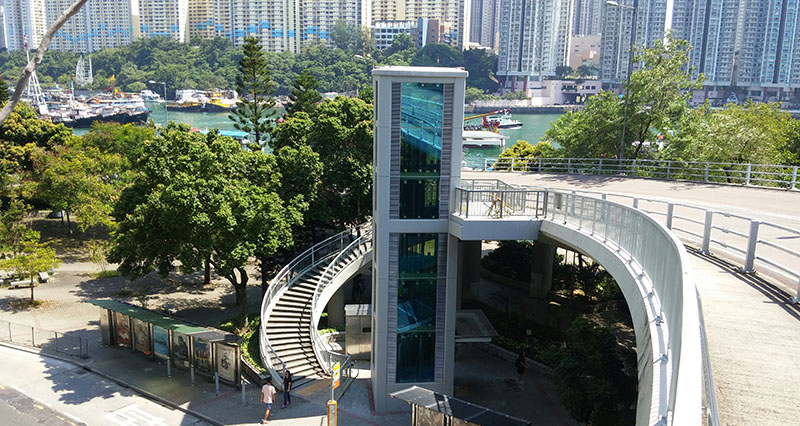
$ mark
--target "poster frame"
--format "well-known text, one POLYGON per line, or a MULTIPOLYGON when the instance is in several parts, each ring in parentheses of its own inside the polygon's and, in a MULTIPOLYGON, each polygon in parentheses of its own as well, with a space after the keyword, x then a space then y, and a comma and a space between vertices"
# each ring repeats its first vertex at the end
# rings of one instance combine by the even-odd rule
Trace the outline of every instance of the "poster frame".
POLYGON ((199 373, 203 375, 210 376, 214 374, 216 365, 213 355, 213 343, 206 340, 195 338, 197 337, 192 336, 191 352, 192 364, 196 373, 199 373), (197 345, 201 345, 203 344, 207 345, 208 354, 207 369, 205 369, 198 365, 198 356, 196 356, 197 345))
POLYGON ((132 326, 133 334, 133 347, 135 351, 140 352, 151 357, 153 352, 152 331, 152 324, 146 321, 142 320, 138 318, 132 318, 131 322, 133 327, 132 326), (138 337, 139 331, 139 324, 143 325, 145 330, 147 334, 146 339, 141 343, 146 343, 148 346, 145 351, 139 344, 140 342, 138 337))
POLYGON ((131 317, 123 313, 114 310, 114 342, 116 346, 124 347, 126 348, 133 349, 133 345, 131 317), (120 341, 120 319, 123 323, 127 323, 126 325, 128 333, 128 342, 129 343, 125 344, 120 341))
POLYGON ((241 361, 240 346, 227 344, 223 342, 213 342, 214 354, 214 360, 213 367, 215 372, 219 373, 220 381, 236 386, 240 385, 241 377, 241 361), (222 358, 220 355, 220 348, 224 347, 228 350, 232 351, 234 363, 233 368, 233 377, 223 375, 219 367, 222 358))
POLYGON ((192 355, 192 340, 191 335, 170 331, 170 355, 174 366, 181 369, 187 369, 191 368, 193 364, 192 355), (181 337, 185 337, 185 343, 187 352, 185 361, 180 359, 176 356, 175 348, 181 337))
POLYGON ((171 358, 172 354, 172 334, 171 330, 152 324, 151 327, 152 347, 153 351, 153 356, 160 359, 167 359, 171 358), (159 353, 156 349, 155 334, 156 336, 156 329, 163 330, 166 337, 166 354, 159 353))

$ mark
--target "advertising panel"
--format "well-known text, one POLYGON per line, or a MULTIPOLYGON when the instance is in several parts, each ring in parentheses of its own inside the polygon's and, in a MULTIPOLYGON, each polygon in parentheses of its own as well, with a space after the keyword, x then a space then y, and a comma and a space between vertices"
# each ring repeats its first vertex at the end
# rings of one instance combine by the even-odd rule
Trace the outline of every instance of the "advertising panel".
POLYGON ((216 365, 220 378, 232 383, 236 383, 236 347, 220 343, 215 343, 216 351, 216 365))
POLYGON ((118 345, 126 347, 131 347, 130 318, 126 315, 118 312, 114 312, 115 320, 116 340, 118 345))
POLYGON ((189 367, 189 337, 180 333, 173 333, 173 346, 172 350, 173 364, 178 367, 187 368, 189 367))
POLYGON ((199 372, 207 374, 212 374, 211 355, 211 347, 208 342, 195 338, 194 341, 193 362, 195 367, 199 372))
POLYGON ((152 328, 153 332, 154 354, 159 357, 165 358, 169 358, 169 338, 167 330, 155 325, 152 328))
POLYGON ((142 352, 148 355, 152 354, 151 348, 149 324, 139 319, 133 318, 134 334, 134 342, 135 350, 142 352))

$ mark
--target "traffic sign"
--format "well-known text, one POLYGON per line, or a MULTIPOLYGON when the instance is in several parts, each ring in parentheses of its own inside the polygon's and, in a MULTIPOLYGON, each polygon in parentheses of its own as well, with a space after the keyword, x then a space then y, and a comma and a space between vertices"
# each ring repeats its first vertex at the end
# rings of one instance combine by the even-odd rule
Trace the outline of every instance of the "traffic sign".
POLYGON ((332 381, 332 388, 335 389, 339 387, 340 383, 340 367, 341 367, 339 362, 338 362, 333 365, 332 381))

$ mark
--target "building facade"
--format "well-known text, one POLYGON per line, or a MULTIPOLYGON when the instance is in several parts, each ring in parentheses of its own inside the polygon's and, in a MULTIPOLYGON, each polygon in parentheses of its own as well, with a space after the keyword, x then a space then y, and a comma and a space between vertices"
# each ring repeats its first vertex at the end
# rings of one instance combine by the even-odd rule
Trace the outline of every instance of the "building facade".
POLYGON ((445 394, 453 394, 456 295, 458 255, 458 239, 449 234, 449 215, 454 192, 460 181, 461 136, 466 72, 458 69, 413 67, 378 67, 373 72, 375 99, 374 143, 375 172, 373 183, 373 299, 371 376, 375 409, 380 412, 403 408, 404 403, 387 397, 389 393, 417 385, 445 394))
POLYGON ((602 16, 606 0, 574 0, 573 35, 594 35, 602 33, 602 16))
POLYGON ((232 35, 232 0, 191 0, 188 6, 188 40, 204 40, 213 39, 219 37, 231 39, 232 35))
POLYGON ((376 21, 370 27, 376 42, 376 48, 382 50, 392 45, 394 38, 398 35, 403 33, 408 34, 413 37, 417 28, 417 21, 376 21))
POLYGON ((556 75, 556 67, 568 64, 569 43, 572 32, 572 0, 501 0, 501 15, 500 42, 498 56, 498 76, 501 80, 503 91, 527 91, 537 86, 531 83, 556 75))
POLYGON ((499 41, 499 23, 500 16, 499 12, 500 0, 472 0, 471 8, 469 41, 491 49, 496 52, 499 41))
POLYGON ((372 0, 371 6, 372 22, 385 21, 412 21, 424 18, 429 24, 434 21, 439 24, 440 42, 463 49, 469 44, 469 35, 471 24, 471 3, 479 0, 372 0))
POLYGON ((39 44, 46 30, 46 12, 44 0, 3 0, 4 12, 4 20, 5 42, 8 50, 20 50, 25 49, 27 39, 27 45, 29 49, 35 49, 39 44))
POLYGON ((571 68, 576 69, 583 65, 595 67, 599 66, 599 52, 602 38, 600 34, 593 35, 574 35, 570 37, 569 56, 568 64, 571 68))
POLYGON ((188 41, 188 16, 189 0, 138 0, 139 37, 142 38, 161 36, 169 37, 181 43, 188 41))

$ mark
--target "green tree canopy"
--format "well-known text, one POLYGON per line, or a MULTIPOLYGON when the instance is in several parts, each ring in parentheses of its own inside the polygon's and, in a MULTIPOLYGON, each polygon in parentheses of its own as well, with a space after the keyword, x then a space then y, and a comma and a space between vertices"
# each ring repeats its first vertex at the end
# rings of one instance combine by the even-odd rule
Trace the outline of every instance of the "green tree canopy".
POLYGON ((569 157, 610 158, 615 157, 620 143, 620 136, 622 125, 622 106, 617 95, 609 91, 604 91, 589 98, 584 109, 579 111, 565 113, 558 118, 545 133, 545 139, 551 141, 560 146, 559 151, 562 156, 569 157))
POLYGON ((464 66, 464 57, 462 52, 446 44, 429 43, 419 50, 412 61, 412 65, 419 66, 459 67, 464 66))
POLYGON ((486 92, 491 93, 497 91, 499 85, 496 76, 498 59, 496 55, 485 49, 479 49, 473 48, 463 51, 464 68, 470 73, 467 79, 467 86, 478 88, 486 92))
POLYGON ((119 225, 109 257, 110 262, 120 262, 119 272, 137 277, 154 270, 165 276, 178 266, 184 271, 201 271, 207 258, 220 275, 226 278, 234 288, 239 309, 239 325, 247 326, 247 284, 249 279, 245 268, 249 258, 259 253, 267 257, 292 244, 291 228, 301 223, 303 205, 294 199, 286 203, 280 196, 282 178, 275 157, 258 150, 249 152, 233 139, 220 136, 214 132, 204 135, 189 132, 188 126, 171 124, 145 146, 139 174, 133 184, 124 190, 113 212, 119 225))
POLYGON ((8 259, 0 260, 0 268, 12 270, 18 275, 26 278, 30 280, 30 302, 34 304, 34 288, 36 279, 39 272, 46 272, 58 266, 60 262, 56 257, 56 253, 54 249, 49 247, 47 243, 41 242, 39 232, 31 230, 25 234, 20 244, 20 250, 12 257, 8 259))
POLYGON ((0 105, 2 105, 7 101, 8 101, 10 96, 7 84, 6 84, 1 75, 0 76, 0 105))
POLYGON ((292 92, 289 96, 291 102, 285 106, 286 112, 290 115, 300 111, 312 114, 315 108, 317 103, 321 100, 321 96, 317 89, 318 84, 315 78, 306 70, 296 79, 292 86, 292 92))
POLYGON ((269 134, 272 124, 270 118, 274 113, 275 100, 272 95, 275 88, 275 83, 271 80, 263 50, 255 37, 247 37, 243 49, 245 53, 239 63, 239 74, 236 78, 236 86, 240 96, 235 108, 231 112, 229 117, 234 123, 235 128, 253 135, 254 139, 251 147, 258 150, 263 146, 265 137, 269 134))

